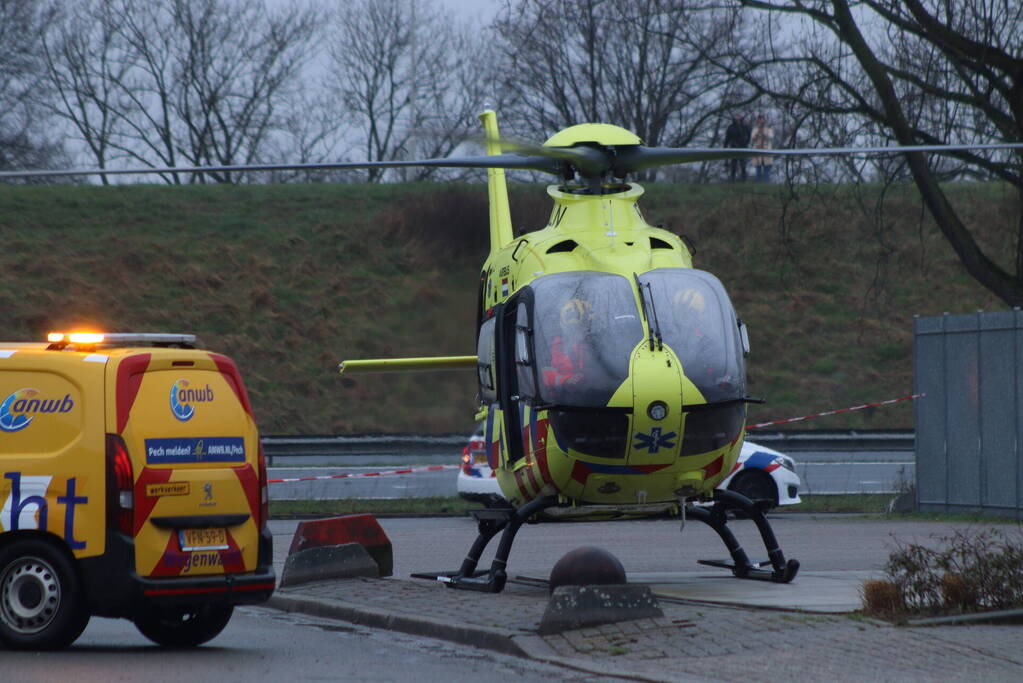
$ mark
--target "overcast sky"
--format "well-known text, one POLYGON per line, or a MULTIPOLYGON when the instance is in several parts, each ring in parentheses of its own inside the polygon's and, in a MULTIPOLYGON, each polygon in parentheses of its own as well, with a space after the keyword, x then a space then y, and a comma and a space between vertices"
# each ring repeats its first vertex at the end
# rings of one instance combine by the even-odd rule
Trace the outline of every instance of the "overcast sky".
POLYGON ((461 14, 468 17, 481 17, 487 20, 493 17, 503 4, 503 0, 439 0, 440 4, 448 6, 457 11, 461 14))

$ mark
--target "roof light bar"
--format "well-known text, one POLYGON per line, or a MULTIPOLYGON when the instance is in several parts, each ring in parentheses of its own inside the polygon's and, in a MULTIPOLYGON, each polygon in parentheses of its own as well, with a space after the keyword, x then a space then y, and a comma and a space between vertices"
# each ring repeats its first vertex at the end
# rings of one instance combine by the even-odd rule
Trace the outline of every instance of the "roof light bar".
POLYGON ((52 332, 47 335, 47 342, 56 345, 65 345, 69 344, 84 345, 113 344, 141 343, 152 344, 180 344, 193 345, 196 340, 196 335, 190 334, 144 333, 104 333, 82 332, 66 333, 52 332))

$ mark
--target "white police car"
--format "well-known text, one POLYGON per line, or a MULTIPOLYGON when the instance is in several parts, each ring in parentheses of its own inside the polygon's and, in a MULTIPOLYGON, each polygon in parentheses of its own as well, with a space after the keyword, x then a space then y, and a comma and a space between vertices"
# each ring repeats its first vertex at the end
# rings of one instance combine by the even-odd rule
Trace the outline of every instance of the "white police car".
MULTIPOLYGON (((738 459, 731 473, 718 487, 738 492, 753 500, 767 500, 772 502, 771 506, 794 505, 801 502, 799 495, 800 480, 795 470, 795 463, 790 457, 767 447, 745 440, 738 459)), ((457 480, 457 491, 462 498, 491 507, 506 505, 496 478, 496 471, 490 468, 487 457, 482 423, 477 428, 463 449, 457 480)))
POLYGON ((794 505, 801 502, 799 495, 800 480, 795 470, 795 461, 790 457, 770 448, 745 440, 736 464, 728 477, 724 479, 718 487, 740 493, 753 500, 770 500, 774 506, 794 505))
POLYGON ((463 449, 457 480, 457 491, 462 498, 489 507, 501 507, 506 505, 496 478, 496 470, 489 467, 484 437, 484 423, 480 423, 463 449))

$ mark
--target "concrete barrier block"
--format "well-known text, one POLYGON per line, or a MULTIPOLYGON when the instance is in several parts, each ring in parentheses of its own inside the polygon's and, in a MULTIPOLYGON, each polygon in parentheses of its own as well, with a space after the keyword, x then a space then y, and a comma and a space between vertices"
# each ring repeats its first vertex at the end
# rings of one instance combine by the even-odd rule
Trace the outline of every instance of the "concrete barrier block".
POLYGON ((348 543, 339 545, 309 548, 290 554, 285 561, 280 580, 279 586, 283 588, 309 582, 328 579, 362 577, 380 577, 380 571, 377 563, 364 546, 358 543, 348 543))
POLYGON ((390 576, 393 572, 393 552, 390 540, 375 518, 368 514, 361 514, 315 520, 303 521, 297 526, 288 555, 312 548, 357 543, 363 546, 379 566, 379 576, 390 576))
POLYGON ((550 598, 540 624, 539 634, 548 635, 581 628, 636 619, 663 617, 663 613, 649 587, 632 585, 601 585, 581 586, 570 585, 557 587, 550 598))

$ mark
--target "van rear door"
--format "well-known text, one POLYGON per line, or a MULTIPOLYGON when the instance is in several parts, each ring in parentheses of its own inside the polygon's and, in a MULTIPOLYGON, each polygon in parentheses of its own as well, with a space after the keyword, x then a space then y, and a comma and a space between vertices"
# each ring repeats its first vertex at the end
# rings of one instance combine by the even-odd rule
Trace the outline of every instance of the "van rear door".
POLYGON ((257 569, 261 520, 261 493, 259 477, 259 437, 246 393, 234 363, 224 356, 201 351, 156 348, 130 351, 109 366, 108 387, 112 382, 117 400, 109 402, 108 431, 120 436, 129 454, 134 475, 133 526, 136 572, 146 578, 244 573, 257 569))

